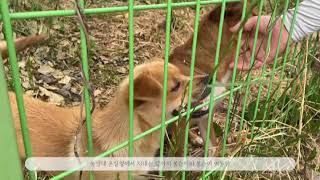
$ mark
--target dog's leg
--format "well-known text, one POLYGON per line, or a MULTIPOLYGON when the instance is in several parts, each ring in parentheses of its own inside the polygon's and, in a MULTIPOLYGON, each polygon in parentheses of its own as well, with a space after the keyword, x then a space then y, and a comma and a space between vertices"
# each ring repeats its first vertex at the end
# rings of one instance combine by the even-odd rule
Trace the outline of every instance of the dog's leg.
MULTIPOLYGON (((19 52, 25 49, 30 46, 39 42, 45 41, 47 38, 46 36, 42 35, 34 35, 36 36, 22 37, 14 40, 16 51, 17 52, 19 52)), ((8 51, 7 43, 4 41, 0 41, 0 50, 2 58, 5 59, 7 58, 9 54, 8 51)))
MULTIPOLYGON (((215 149, 217 146, 217 141, 214 128, 213 127, 213 126, 211 122, 210 131, 210 138, 208 143, 209 151, 209 156, 213 156, 215 153, 215 149)), ((203 119, 196 121, 198 122, 198 126, 200 131, 200 134, 204 142, 206 143, 207 130, 208 126, 208 119, 206 118, 201 118, 203 119)))
POLYGON ((189 130, 189 138, 191 142, 195 144, 201 145, 205 144, 202 142, 204 142, 202 138, 197 135, 196 133, 191 130, 189 130))

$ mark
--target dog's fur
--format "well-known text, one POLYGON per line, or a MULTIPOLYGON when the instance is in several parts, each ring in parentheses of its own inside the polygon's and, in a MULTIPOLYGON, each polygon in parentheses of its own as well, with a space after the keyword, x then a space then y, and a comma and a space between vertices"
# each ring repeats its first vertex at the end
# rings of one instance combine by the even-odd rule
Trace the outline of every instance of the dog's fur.
MULTIPOLYGON (((14 40, 16 51, 17 52, 19 52, 27 48, 28 47, 33 45, 39 42, 41 42, 48 38, 47 37, 43 35, 33 35, 35 36, 31 36, 18 38, 14 40)), ((8 58, 8 49, 6 41, 1 41, 0 44, 0 50, 2 58, 4 59, 8 58)))
MULTIPOLYGON (((80 107, 67 108, 44 102, 25 96, 24 99, 31 144, 33 152, 33 156, 74 156, 73 151, 74 139, 75 133, 79 125, 80 107)), ((159 61, 149 63, 137 66, 134 71, 134 135, 139 134, 161 123, 162 104, 163 80, 163 69, 164 63, 159 61)), ((129 99, 129 79, 127 78, 121 84, 115 96, 105 109, 97 109, 92 116, 93 139, 95 152, 99 154, 129 139, 128 131, 129 127, 129 109, 128 105, 129 99)), ((168 78, 167 117, 170 118, 173 111, 181 106, 181 100, 184 95, 185 88, 188 84, 189 78, 181 73, 180 69, 169 63, 168 70, 168 78)), ((160 144, 160 132, 157 131, 134 143, 134 156, 138 156, 150 157, 154 156, 160 144)), ((17 133, 21 157, 24 158, 24 153, 21 129, 19 123, 19 115, 14 93, 10 93, 10 100, 17 133)), ((203 76, 196 76, 194 83, 193 97, 198 96, 206 86, 208 77, 203 76)), ((104 172, 96 172, 96 179, 115 179, 118 173, 104 172)), ((111 155, 117 157, 126 157, 128 152, 128 148, 124 148, 111 155)), ((128 174, 120 172, 120 179, 126 179, 128 174)), ((79 148, 85 150, 84 145, 79 148)), ((83 151, 80 155, 85 155, 83 151)))
MULTIPOLYGON (((216 54, 216 49, 219 27, 221 9, 221 5, 216 7, 201 19, 199 26, 197 46, 196 52, 195 69, 195 74, 206 74, 211 75, 215 70, 217 73, 217 78, 216 80, 217 84, 223 84, 227 83, 232 73, 229 69, 230 63, 234 61, 236 48, 236 39, 229 30, 230 28, 240 21, 242 13, 242 2, 236 2, 234 3, 227 3, 225 13, 220 51, 219 61, 219 65, 216 69, 214 66, 214 62, 216 54)), ((190 73, 190 69, 192 50, 193 35, 183 44, 175 48, 170 56, 170 63, 176 65, 187 77, 190 73)), ((201 118, 192 119, 190 123, 199 125, 200 135, 204 141, 206 139, 208 116, 204 116, 201 118)), ((215 145, 216 141, 214 129, 211 126, 211 130, 209 146, 211 147, 215 145)), ((217 86, 215 89, 215 96, 222 94, 226 90, 226 86, 217 86)), ((174 130, 175 131, 180 127, 175 127, 174 130)), ((181 153, 177 154, 181 156, 181 153)))

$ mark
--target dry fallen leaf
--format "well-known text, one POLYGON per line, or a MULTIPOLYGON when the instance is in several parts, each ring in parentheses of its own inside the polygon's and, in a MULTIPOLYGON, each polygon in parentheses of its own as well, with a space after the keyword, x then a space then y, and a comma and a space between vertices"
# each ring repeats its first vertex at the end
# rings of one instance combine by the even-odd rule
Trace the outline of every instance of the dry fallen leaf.
POLYGON ((59 70, 55 70, 50 74, 52 74, 54 78, 59 79, 63 78, 64 76, 64 74, 59 70))
POLYGON ((64 76, 58 83, 67 85, 68 84, 69 84, 72 78, 69 76, 64 76))
POLYGON ((51 91, 55 91, 59 89, 58 87, 47 85, 49 84, 43 83, 43 86, 41 86, 47 90, 51 91))
POLYGON ((42 88, 44 87, 39 86, 39 89, 43 94, 44 95, 48 97, 49 97, 49 101, 54 103, 56 104, 60 104, 64 102, 64 100, 63 96, 60 95, 47 90, 48 89, 42 88))
POLYGON ((53 68, 47 65, 41 65, 39 69, 38 68, 38 72, 42 74, 47 75, 55 71, 53 68))
POLYGON ((31 87, 29 83, 30 82, 24 81, 26 82, 22 82, 22 87, 25 89, 30 89, 31 87))
POLYGON ((22 60, 18 62, 19 69, 20 68, 25 68, 26 64, 26 61, 24 60, 22 60))
POLYGON ((124 74, 127 73, 127 69, 124 67, 119 67, 121 68, 117 69, 117 72, 124 74))
POLYGON ((102 91, 98 89, 94 91, 94 95, 95 97, 99 96, 102 92, 102 91))

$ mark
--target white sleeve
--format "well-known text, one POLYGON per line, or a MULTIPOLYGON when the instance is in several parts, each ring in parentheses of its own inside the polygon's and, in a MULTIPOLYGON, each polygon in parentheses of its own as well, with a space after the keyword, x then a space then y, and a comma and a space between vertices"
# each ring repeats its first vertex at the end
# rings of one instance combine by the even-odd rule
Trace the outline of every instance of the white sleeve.
MULTIPOLYGON (((316 32, 320 30, 320 0, 305 0, 299 4, 297 11, 295 24, 293 26, 293 32, 291 38, 296 42, 300 41, 303 38, 309 35, 314 32, 316 32)), ((294 13, 294 9, 289 9, 287 15, 286 14, 284 25, 288 32, 290 31, 291 26, 293 19, 294 13)))

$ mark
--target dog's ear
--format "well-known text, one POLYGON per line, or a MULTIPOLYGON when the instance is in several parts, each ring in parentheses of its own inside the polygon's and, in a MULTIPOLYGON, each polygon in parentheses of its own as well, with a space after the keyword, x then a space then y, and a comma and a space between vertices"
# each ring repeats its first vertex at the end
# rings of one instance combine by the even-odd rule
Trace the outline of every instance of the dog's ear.
MULTIPOLYGON (((241 2, 229 2, 231 3, 226 3, 225 15, 225 19, 231 19, 236 21, 237 19, 238 21, 240 20, 242 15, 243 3, 241 2)), ((222 5, 218 5, 217 7, 212 10, 209 14, 209 18, 210 20, 215 22, 219 22, 220 18, 221 11, 222 5)))
POLYGON ((145 102, 151 101, 157 98, 161 97, 162 92, 162 88, 161 84, 154 79, 150 74, 146 73, 140 73, 134 80, 134 106, 136 107, 144 103, 145 102))

